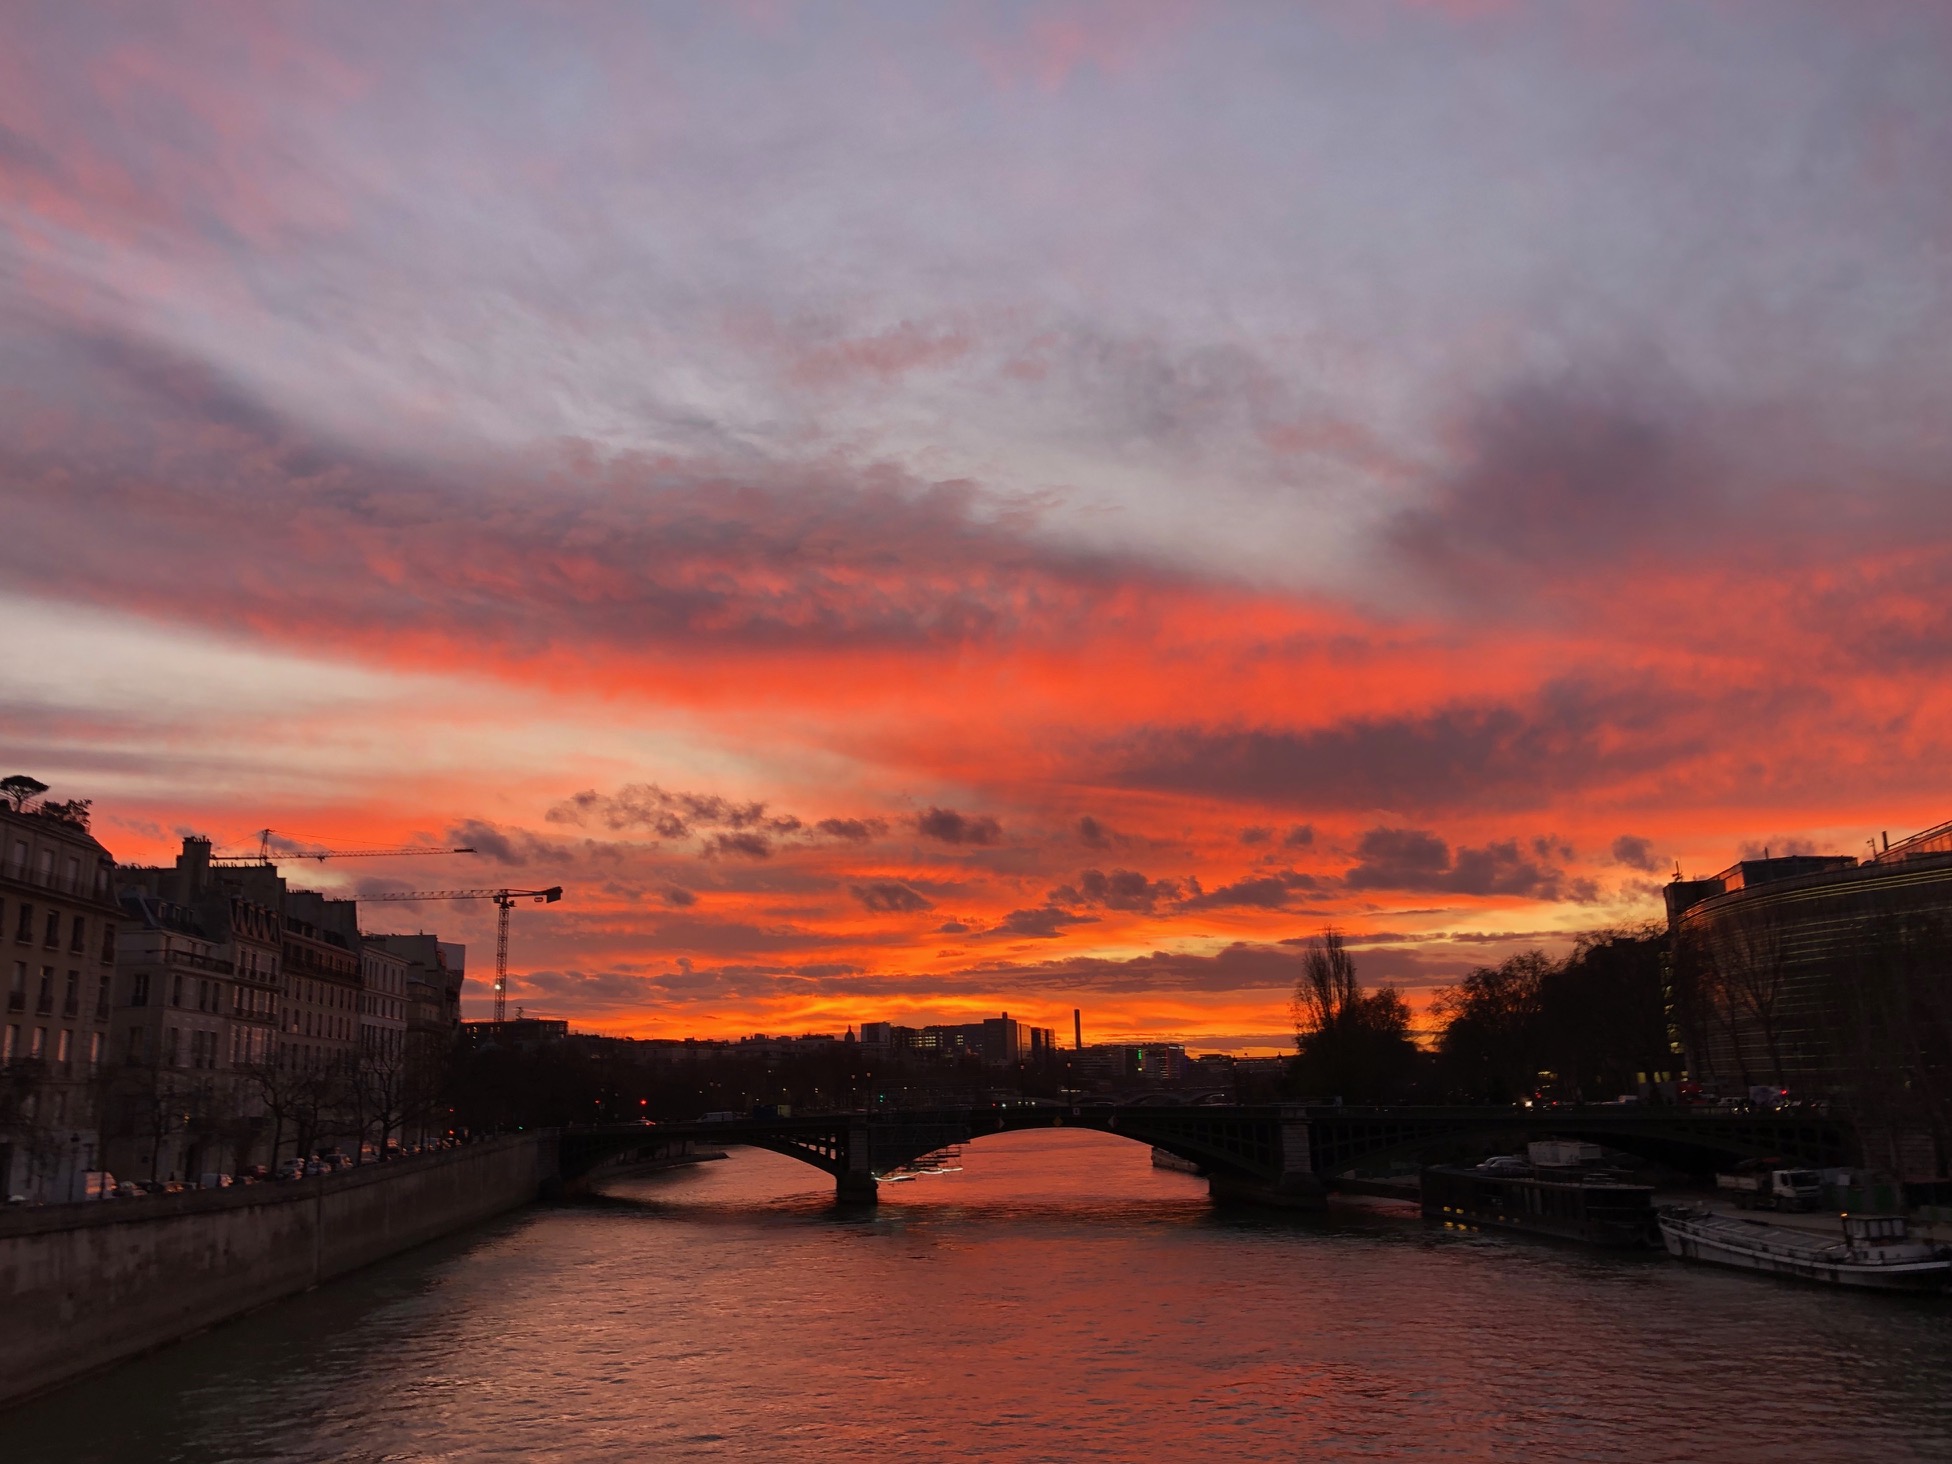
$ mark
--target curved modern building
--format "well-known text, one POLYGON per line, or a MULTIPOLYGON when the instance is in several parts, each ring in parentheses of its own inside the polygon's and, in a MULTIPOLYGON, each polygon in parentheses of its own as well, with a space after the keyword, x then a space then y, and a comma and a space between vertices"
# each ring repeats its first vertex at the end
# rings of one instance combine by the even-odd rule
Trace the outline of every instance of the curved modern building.
POLYGON ((1881 1132, 1905 1154, 1866 1156, 1916 1178, 1944 1175, 1952 1137, 1952 823, 1888 846, 1869 858, 1803 855, 1742 861, 1710 879, 1676 880, 1665 889, 1671 942, 1668 997, 1672 1036, 1703 1086, 1725 1096, 1763 1086, 1786 1088, 1790 1099, 1828 1099, 1847 1103, 1867 1133, 1881 1132))

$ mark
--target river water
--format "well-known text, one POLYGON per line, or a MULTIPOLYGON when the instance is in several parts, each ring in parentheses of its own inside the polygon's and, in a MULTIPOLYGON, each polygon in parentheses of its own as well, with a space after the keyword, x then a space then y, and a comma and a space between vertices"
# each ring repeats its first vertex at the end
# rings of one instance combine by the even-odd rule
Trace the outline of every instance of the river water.
POLYGON ((1355 1202, 1303 1219, 1212 1209, 1200 1180, 1150 1167, 1144 1147, 1077 1130, 997 1136, 964 1149, 961 1171, 888 1186, 876 1214, 836 1212, 826 1175, 764 1151, 617 1185, 604 1201, 530 1211, 360 1273, 0 1417, 0 1461, 33 1461, 834 1460, 1338 1459, 1786 1461, 1952 1459, 1952 1303, 1843 1295, 1647 1257, 1609 1256, 1557 1244, 1443 1232, 1393 1202, 1355 1202))

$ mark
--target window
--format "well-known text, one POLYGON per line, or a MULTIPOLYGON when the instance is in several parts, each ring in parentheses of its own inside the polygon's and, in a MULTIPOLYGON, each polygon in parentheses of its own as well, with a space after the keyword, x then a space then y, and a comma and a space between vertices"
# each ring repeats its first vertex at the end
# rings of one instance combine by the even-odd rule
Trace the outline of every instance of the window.
POLYGON ((77 915, 73 917, 69 947, 70 953, 81 954, 85 949, 86 922, 82 916, 77 915))
POLYGON ((130 983, 129 1006, 134 1007, 147 1006, 149 998, 150 977, 148 972, 138 972, 132 975, 130 983))
POLYGON ((36 859, 37 882, 45 886, 52 887, 54 852, 49 848, 41 848, 36 859))
POLYGON ((104 1022, 109 1019, 112 987, 112 977, 105 973, 98 979, 97 995, 94 1014, 95 1020, 104 1022))
POLYGON ((48 911, 46 918, 43 945, 50 949, 58 948, 60 941, 60 912, 48 911))
POLYGON ((171 986, 170 1005, 179 1008, 183 1005, 183 977, 179 972, 171 976, 171 986))
POLYGON ((19 1046, 21 1027, 17 1024, 9 1024, 0 1035, 0 1066, 8 1065, 13 1061, 19 1046))
POLYGON ((174 1026, 164 1029, 164 1065, 171 1067, 180 1066, 180 1030, 174 1026))
POLYGON ((47 1029, 43 1027, 37 1027, 33 1029, 28 1056, 30 1060, 38 1060, 42 1058, 46 1047, 47 1029))
POLYGON ((62 1029, 57 1036, 55 1061, 64 1067, 71 1061, 73 1048, 73 1040, 74 1034, 72 1029, 62 1029))
POLYGON ((143 1061, 144 1041, 144 1033, 142 1028, 134 1028, 129 1031, 126 1062, 131 1065, 137 1065, 143 1061))
POLYGON ((105 924, 103 930, 103 938, 101 950, 101 961, 105 964, 113 963, 115 956, 115 942, 116 932, 113 924, 105 924))
POLYGON ((67 971, 63 1003, 63 1016, 73 1018, 79 1014, 80 984, 80 972, 73 970, 67 971))
POLYGON ((66 875, 64 888, 73 891, 79 892, 80 886, 80 862, 78 857, 70 856, 66 861, 66 875))
POLYGON ((36 1002, 36 1014, 41 1015, 51 1014, 53 1002, 54 968, 50 966, 42 966, 40 970, 36 1002))
POLYGON ((104 1033, 97 1031, 90 1034, 88 1048, 88 1063, 91 1068, 100 1066, 102 1059, 104 1043, 104 1033))
POLYGON ((24 903, 19 907, 15 938, 17 942, 28 943, 32 941, 33 931, 34 905, 24 903))
POLYGON ((10 865, 10 873, 13 878, 20 879, 24 877, 28 859, 28 844, 23 840, 18 840, 14 843, 10 865))
POLYGON ((11 1012, 23 1011, 25 1007, 28 967, 24 961, 14 961, 7 999, 7 1009, 11 1012))

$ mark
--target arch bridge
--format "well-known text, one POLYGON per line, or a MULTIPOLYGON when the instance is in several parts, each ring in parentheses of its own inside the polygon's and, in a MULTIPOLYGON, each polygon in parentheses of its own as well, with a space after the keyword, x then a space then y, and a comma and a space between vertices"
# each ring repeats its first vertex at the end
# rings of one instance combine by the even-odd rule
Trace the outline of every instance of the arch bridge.
POLYGON ((747 1144, 795 1158, 833 1175, 840 1201, 874 1203, 877 1178, 937 1150, 1000 1133, 1067 1127, 1116 1134, 1194 1162, 1208 1177, 1213 1195, 1310 1209, 1322 1204, 1337 1175, 1360 1165, 1474 1137, 1513 1142, 1550 1138, 1584 1140, 1700 1175, 1751 1158, 1779 1157, 1789 1164, 1814 1167, 1849 1163, 1856 1149, 1848 1123, 1839 1117, 1791 1113, 1740 1113, 1611 1105, 1541 1109, 1461 1107, 1356 1107, 1321 1105, 1105 1105, 1045 1106, 1025 1104, 601 1127, 562 1133, 561 1178, 571 1188, 589 1184, 601 1171, 671 1154, 684 1144, 747 1144))

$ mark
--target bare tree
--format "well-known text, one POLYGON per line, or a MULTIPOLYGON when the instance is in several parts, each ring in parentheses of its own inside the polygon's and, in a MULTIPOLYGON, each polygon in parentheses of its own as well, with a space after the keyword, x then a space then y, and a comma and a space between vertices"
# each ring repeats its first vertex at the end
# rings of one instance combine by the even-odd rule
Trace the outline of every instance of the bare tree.
POLYGON ((1352 957, 1348 954, 1343 936, 1330 925, 1306 944, 1302 971, 1292 992, 1291 1011, 1298 1051, 1305 1051, 1311 1038, 1336 1031, 1362 996, 1352 957))
MULTIPOLYGON (((1776 912, 1760 902, 1730 910, 1713 926, 1709 955, 1714 966, 1719 997, 1728 1014, 1729 1029, 1737 1042, 1748 1035, 1743 1016, 1753 1017, 1755 1034, 1761 1037, 1773 1084, 1783 1085, 1785 1070, 1780 1032, 1780 1010, 1784 995, 1788 964, 1784 928, 1776 912)), ((1738 1057, 1747 1078, 1746 1057, 1738 1057)))
POLYGON ((1507 1100, 1530 1094, 1536 1086, 1544 1055, 1544 992, 1546 980, 1557 969, 1550 959, 1537 950, 1514 955, 1495 967, 1477 967, 1459 984, 1438 991, 1432 1012, 1444 1025, 1440 1047, 1457 1080, 1476 1090, 1476 1096, 1507 1100))

